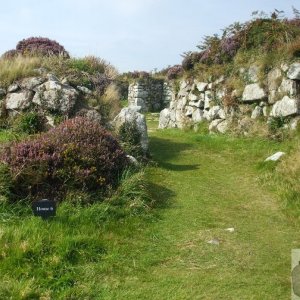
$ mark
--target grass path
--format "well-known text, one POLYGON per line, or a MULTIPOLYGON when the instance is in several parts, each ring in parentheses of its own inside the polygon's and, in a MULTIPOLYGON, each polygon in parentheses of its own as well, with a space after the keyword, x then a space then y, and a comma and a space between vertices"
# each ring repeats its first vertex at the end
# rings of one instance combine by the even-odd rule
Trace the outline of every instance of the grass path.
POLYGON ((300 248, 300 226, 292 223, 282 212, 280 199, 270 183, 266 188, 261 179, 270 181, 266 175, 269 171, 261 167, 264 158, 278 150, 289 152, 289 142, 281 144, 255 139, 239 139, 221 136, 202 135, 178 130, 156 130, 157 123, 150 119, 150 148, 158 167, 147 167, 146 174, 153 196, 157 199, 158 207, 148 214, 111 218, 103 203, 83 208, 65 204, 58 207, 57 218, 47 222, 33 216, 30 210, 26 211, 21 207, 7 211, 6 206, 0 207, 0 299, 49 299, 146 300, 227 299, 290 299, 290 249, 300 248), (219 245, 207 243, 214 239, 220 241, 219 245), (227 232, 225 228, 234 228, 235 232, 227 232))
POLYGON ((138 247, 133 257, 136 270, 117 288, 115 296, 119 299, 290 299, 290 249, 300 247, 299 229, 288 222, 280 207, 280 203, 276 195, 262 186, 257 166, 266 156, 281 148, 277 143, 254 140, 239 140, 226 137, 203 136, 173 130, 157 131, 151 129, 151 150, 155 159, 158 163, 158 168, 151 168, 148 175, 152 185, 152 192, 166 204, 160 212, 160 218, 145 230, 142 236, 142 249, 138 247), (206 243, 213 239, 219 239, 220 245, 206 243), (236 229, 233 233, 226 231, 230 226, 236 229))

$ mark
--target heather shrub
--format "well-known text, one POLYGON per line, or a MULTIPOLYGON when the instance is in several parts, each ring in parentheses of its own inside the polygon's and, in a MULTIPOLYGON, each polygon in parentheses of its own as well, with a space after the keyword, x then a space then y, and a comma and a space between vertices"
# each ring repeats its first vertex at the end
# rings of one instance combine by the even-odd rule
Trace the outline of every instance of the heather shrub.
POLYGON ((144 71, 138 71, 134 70, 136 71, 124 73, 123 76, 126 80, 139 79, 145 80, 150 78, 150 74, 148 72, 144 71))
POLYGON ((14 58, 19 55, 19 52, 17 50, 13 49, 11 50, 9 50, 2 54, 1 58, 6 59, 10 59, 14 58))
POLYGON ((181 74, 182 76, 183 71, 183 67, 180 65, 176 65, 174 66, 169 68, 167 72, 167 79, 170 80, 178 78, 181 74))
POLYGON ((1 155, 2 162, 8 165, 13 178, 12 187, 12 191, 14 195, 13 200, 18 200, 24 198, 35 199, 41 197, 51 197, 57 200, 62 200, 67 191, 73 190, 93 192, 99 194, 104 194, 118 183, 119 176, 127 165, 127 158, 116 139, 107 131, 97 123, 78 117, 64 122, 47 132, 25 141, 13 143, 4 149, 1 155))
POLYGON ((34 55, 51 56, 53 55, 58 56, 60 55, 64 57, 69 57, 69 55, 65 48, 57 42, 56 41, 41 37, 29 37, 31 38, 24 39, 18 42, 17 47, 16 45, 16 50, 23 55, 27 55, 31 56, 34 55))
POLYGON ((189 53, 184 53, 183 57, 184 57, 182 61, 182 68, 186 71, 192 70, 193 69, 195 64, 200 61, 202 53, 194 52, 187 52, 189 53))

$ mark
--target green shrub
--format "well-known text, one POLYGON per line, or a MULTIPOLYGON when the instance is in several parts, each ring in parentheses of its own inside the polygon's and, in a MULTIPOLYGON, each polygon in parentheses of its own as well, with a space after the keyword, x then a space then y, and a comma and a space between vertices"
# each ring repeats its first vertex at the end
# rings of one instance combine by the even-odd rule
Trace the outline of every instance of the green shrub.
POLYGON ((270 117, 269 121, 268 122, 268 126, 271 133, 275 133, 277 130, 282 128, 287 124, 288 124, 290 119, 282 116, 278 116, 280 117, 270 117))
MULTIPOLYGON (((8 165, 0 163, 0 195, 5 199, 10 197, 11 196, 12 182, 12 178, 8 165)), ((0 201, 1 203, 1 198, 0 201)))
POLYGON ((127 153, 135 157, 135 158, 139 158, 143 156, 143 150, 140 143, 141 135, 139 131, 135 122, 125 122, 120 126, 119 130, 118 135, 123 148, 127 153))
POLYGON ((45 128, 45 119, 43 116, 36 112, 30 112, 22 114, 19 118, 17 118, 14 125, 14 129, 18 132, 30 134, 35 134, 39 132, 42 132, 45 128))

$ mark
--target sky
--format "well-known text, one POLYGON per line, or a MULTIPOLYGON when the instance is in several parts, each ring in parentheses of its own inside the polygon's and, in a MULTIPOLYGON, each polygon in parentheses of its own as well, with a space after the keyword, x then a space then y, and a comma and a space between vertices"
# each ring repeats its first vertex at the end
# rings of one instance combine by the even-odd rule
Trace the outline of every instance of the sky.
POLYGON ((47 37, 60 43, 73 57, 83 57, 89 55, 93 55, 103 58, 112 64, 121 72, 140 70, 149 71, 158 70, 181 62, 183 53, 189 51, 197 51, 196 47, 205 35, 220 34, 222 29, 236 21, 243 22, 250 19, 252 12, 257 10, 269 13, 276 9, 284 11, 287 16, 292 16, 292 6, 300 10, 300 0, 208 0, 204 1, 200 0, 49 0, 15 0, 1 2, 0 19, 0 54, 15 47, 18 41, 33 36, 47 37))

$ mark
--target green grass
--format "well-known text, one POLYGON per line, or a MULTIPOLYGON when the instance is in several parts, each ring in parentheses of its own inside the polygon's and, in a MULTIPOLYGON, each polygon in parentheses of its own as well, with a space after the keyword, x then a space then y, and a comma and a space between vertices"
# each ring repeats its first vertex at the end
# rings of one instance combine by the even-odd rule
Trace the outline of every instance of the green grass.
POLYGON ((10 141, 18 140, 24 136, 26 135, 22 135, 13 131, 14 130, 0 130, 0 142, 2 143, 10 141))
MULTIPOLYGON (((43 221, 31 215, 30 208, 22 206, 10 207, 3 204, 0 211, 0 299, 194 299, 288 299, 290 295, 290 253, 292 248, 300 248, 299 225, 292 222, 283 212, 281 202, 271 178, 267 177, 270 182, 266 186, 264 176, 273 172, 276 166, 262 163, 266 157, 278 150, 290 152, 293 147, 293 141, 281 143, 252 138, 240 139, 224 136, 206 135, 176 130, 155 130, 155 120, 151 117, 150 123, 151 153, 158 166, 148 166, 145 174, 152 198, 158 200, 154 209, 141 212, 134 210, 132 214, 123 209, 114 208, 107 204, 99 204, 83 208, 64 204, 59 207, 57 215, 53 220, 43 221), (221 240, 219 245, 207 244, 213 238, 221 240), (226 231, 227 227, 235 227, 234 233, 226 231)), ((124 188, 118 195, 127 195, 128 199, 135 197, 130 188, 124 188)))

